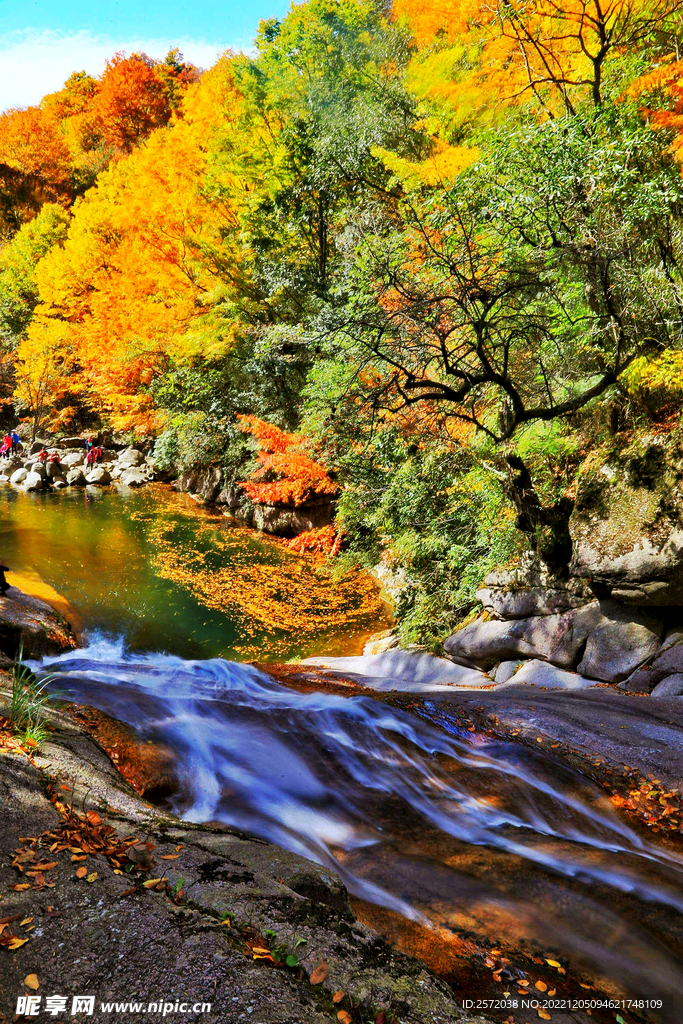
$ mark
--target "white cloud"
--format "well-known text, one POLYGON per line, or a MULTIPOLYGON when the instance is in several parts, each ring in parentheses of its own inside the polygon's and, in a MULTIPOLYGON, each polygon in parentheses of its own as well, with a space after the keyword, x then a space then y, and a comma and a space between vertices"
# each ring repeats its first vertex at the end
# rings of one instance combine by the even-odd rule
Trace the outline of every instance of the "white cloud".
MULTIPOLYGON (((45 94, 58 90, 73 71, 84 70, 93 75, 98 75, 103 71, 106 59, 119 51, 132 52, 143 51, 156 58, 163 57, 171 47, 178 47, 187 60, 201 67, 210 67, 225 47, 194 40, 138 39, 116 39, 93 35, 86 31, 69 34, 45 30, 9 34, 0 43, 0 111, 13 107, 26 106, 38 103, 45 94)), ((233 48, 247 48, 247 41, 240 40, 232 43, 233 48)))

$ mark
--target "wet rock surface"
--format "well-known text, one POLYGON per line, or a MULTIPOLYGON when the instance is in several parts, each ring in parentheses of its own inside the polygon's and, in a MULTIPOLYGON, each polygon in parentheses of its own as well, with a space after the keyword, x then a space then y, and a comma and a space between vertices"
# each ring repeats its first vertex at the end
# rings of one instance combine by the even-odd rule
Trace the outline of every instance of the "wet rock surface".
MULTIPOLYGON (((21 752, 0 750, 0 793, 5 821, 0 836, 0 889, 3 911, 16 935, 29 940, 14 951, 2 950, 3 970, 0 974, 0 1013, 12 1017, 18 995, 29 992, 22 980, 35 972, 42 994, 95 994, 94 1022, 112 1019, 100 1007, 101 1001, 183 1001, 212 1003, 211 1018, 228 1022, 248 1019, 265 1024, 329 1024, 346 1007, 355 1023, 386 1008, 408 1024, 446 1024, 453 1021, 483 1022, 483 1018, 466 1016, 447 987, 417 961, 389 947, 351 914, 343 885, 333 873, 295 855, 235 831, 184 823, 146 804, 126 784, 94 740, 62 715, 51 713, 52 736, 33 761, 21 752), (106 855, 58 849, 40 851, 51 858, 36 878, 12 866, 16 851, 65 820, 46 792, 47 787, 81 819, 113 826, 116 835, 149 842, 151 861, 144 872, 117 874, 106 855), (270 960, 255 959, 253 947, 297 951, 297 965, 276 967, 270 960), (318 985, 310 983, 311 972, 324 962, 328 973, 318 985), (78 878, 72 856, 86 857, 87 877, 78 878), (163 878, 156 888, 145 887, 142 879, 163 878), (331 997, 342 990, 345 994, 335 1005, 331 997)), ((117 1013, 125 1022, 139 1020, 139 1013, 117 1013)))
POLYGON ((41 657, 45 655, 62 653, 77 647, 77 640, 70 626, 64 618, 47 603, 37 598, 28 596, 14 587, 10 587, 5 596, 0 597, 0 652, 7 658, 14 660, 22 649, 24 657, 41 657))

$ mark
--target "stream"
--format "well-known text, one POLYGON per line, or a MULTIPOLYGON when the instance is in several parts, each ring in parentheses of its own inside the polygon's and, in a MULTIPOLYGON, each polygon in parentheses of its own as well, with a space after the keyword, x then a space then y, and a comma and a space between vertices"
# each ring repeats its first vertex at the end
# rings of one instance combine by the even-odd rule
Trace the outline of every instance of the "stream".
MULTIPOLYGON (((346 618, 318 596, 316 630, 302 629, 290 608, 280 621, 273 611, 247 624, 250 606, 267 604, 300 569, 276 547, 188 505, 183 496, 147 495, 124 501, 112 493, 72 519, 62 496, 17 495, 10 500, 2 529, 2 557, 20 572, 32 572, 69 599, 86 630, 87 646, 36 666, 55 674, 53 688, 63 697, 100 708, 176 751, 182 781, 172 809, 193 822, 217 821, 242 829, 335 869, 361 905, 377 908, 379 925, 384 914, 443 943, 487 942, 505 949, 522 948, 540 958, 569 958, 597 992, 662 1000, 662 1009, 555 1014, 555 1021, 659 1020, 678 1024, 683 1004, 683 855, 647 840, 614 811, 603 791, 548 752, 464 731, 446 721, 438 727, 369 695, 343 696, 328 692, 297 692, 243 661, 256 650, 262 658, 351 651, 364 631, 382 624, 382 610, 354 585, 349 588, 346 618), (236 575, 235 593, 223 605, 201 584, 168 569, 181 562, 203 572, 236 575), (274 569, 267 586, 262 573, 230 569, 238 559, 274 569), (125 568, 120 554, 100 550, 124 535, 128 545, 125 568), (113 592, 107 586, 123 572, 127 583, 113 592), (68 553, 71 575, 60 579, 68 553), (257 580, 258 591, 249 595, 247 580, 257 580)), ((428 709, 429 694, 416 698, 428 709)))

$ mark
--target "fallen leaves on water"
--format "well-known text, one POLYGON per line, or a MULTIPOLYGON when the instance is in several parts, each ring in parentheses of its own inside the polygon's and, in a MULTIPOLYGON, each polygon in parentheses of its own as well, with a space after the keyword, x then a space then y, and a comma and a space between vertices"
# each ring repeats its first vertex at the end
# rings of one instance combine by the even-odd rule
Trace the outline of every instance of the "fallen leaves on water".
POLYGON ((37 975, 34 973, 32 973, 27 975, 24 979, 24 985, 29 988, 35 991, 39 988, 39 981, 37 975))
POLYGON ((327 962, 323 961, 314 969, 309 978, 310 983, 313 985, 317 985, 323 982, 327 978, 329 971, 329 967, 327 962))

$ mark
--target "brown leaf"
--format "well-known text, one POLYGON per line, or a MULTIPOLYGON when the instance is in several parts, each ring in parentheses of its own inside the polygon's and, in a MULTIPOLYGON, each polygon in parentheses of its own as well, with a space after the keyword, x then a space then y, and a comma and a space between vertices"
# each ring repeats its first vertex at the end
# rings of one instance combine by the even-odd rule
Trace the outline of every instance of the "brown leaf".
POLYGON ((124 891, 120 894, 120 898, 123 898, 128 896, 132 894, 136 891, 136 887, 134 886, 124 891))
POLYGON ((80 879, 86 877, 88 873, 87 867, 83 866, 76 869, 76 877, 80 879))
POLYGON ((161 855, 160 854, 159 859, 167 860, 171 860, 178 859, 180 855, 178 854, 171 854, 169 855, 161 855))
POLYGON ((39 988, 39 981, 37 976, 34 972, 25 977, 24 982, 23 982, 25 986, 35 991, 39 988))
POLYGON ((89 821, 91 825, 99 825, 102 820, 97 812, 90 810, 86 815, 87 820, 89 821))
POLYGON ((146 880, 143 884, 144 887, 149 889, 158 887, 156 886, 164 880, 160 877, 146 880))
POLYGON ((314 969, 309 978, 309 982, 313 985, 317 985, 323 982, 327 977, 329 970, 328 963, 324 960, 314 969))
POLYGON ((14 891, 23 891, 30 888, 30 883, 22 883, 20 884, 16 884, 8 887, 14 891))

